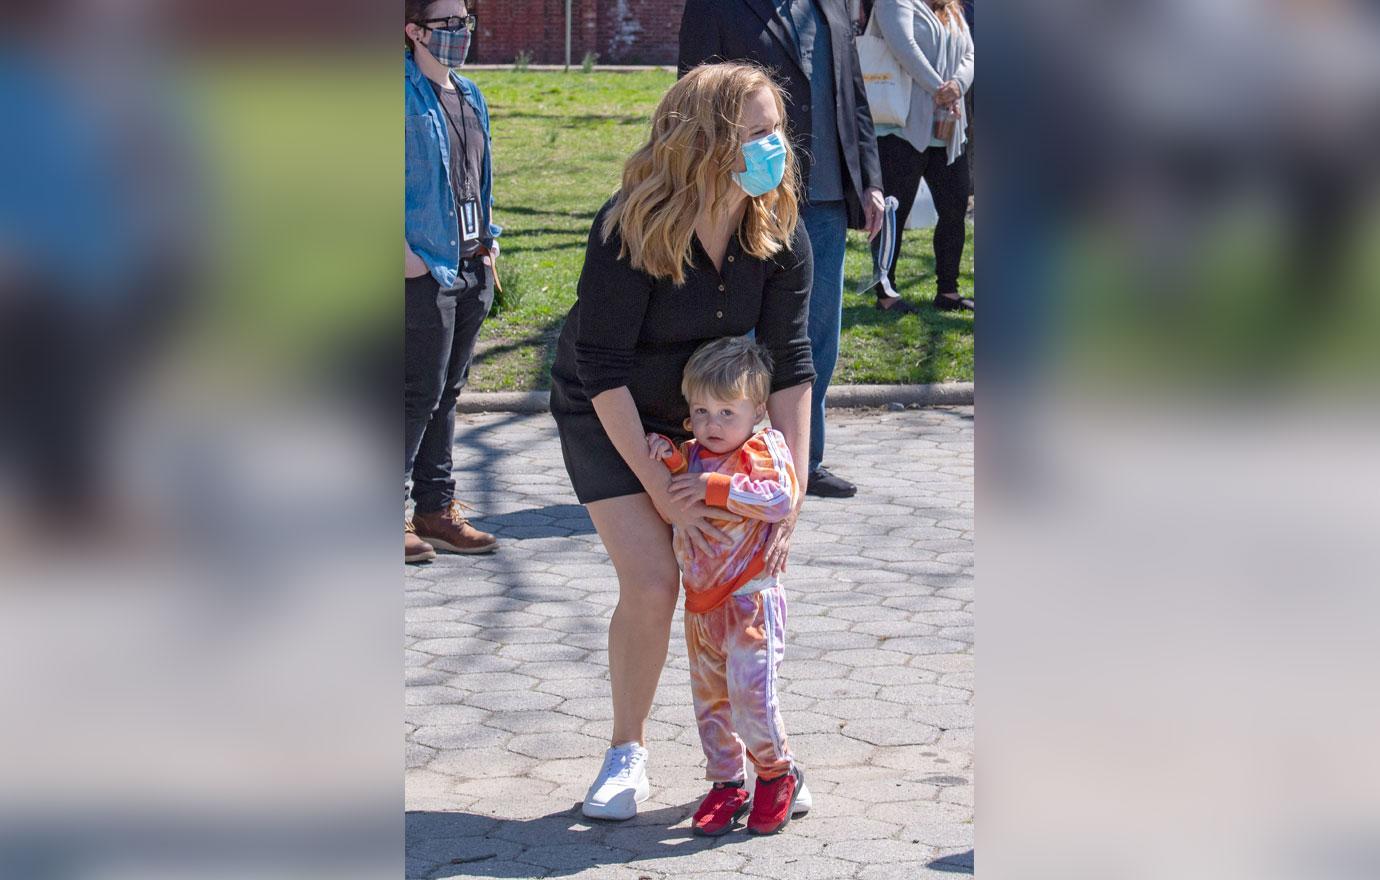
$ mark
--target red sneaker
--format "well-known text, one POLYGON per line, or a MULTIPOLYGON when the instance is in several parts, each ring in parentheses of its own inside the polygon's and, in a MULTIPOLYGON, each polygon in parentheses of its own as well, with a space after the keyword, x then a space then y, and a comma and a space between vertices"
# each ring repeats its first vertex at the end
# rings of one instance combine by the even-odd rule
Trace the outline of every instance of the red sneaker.
POLYGON ((804 784, 803 773, 798 767, 793 767, 791 772, 771 780, 757 779, 748 822, 748 832, 755 835, 774 834, 786 826, 790 819, 798 796, 804 784))
POLYGON ((733 824, 747 809, 749 797, 742 783, 715 783, 709 794, 703 800, 693 816, 692 827, 694 834, 702 836, 719 836, 730 830, 733 824))

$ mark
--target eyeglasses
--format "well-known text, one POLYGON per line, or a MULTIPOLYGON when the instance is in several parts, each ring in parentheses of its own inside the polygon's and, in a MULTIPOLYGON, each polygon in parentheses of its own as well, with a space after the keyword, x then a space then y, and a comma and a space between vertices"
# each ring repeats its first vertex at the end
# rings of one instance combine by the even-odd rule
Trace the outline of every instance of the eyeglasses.
POLYGON ((455 16, 426 20, 419 22, 430 29, 439 23, 441 27, 433 29, 445 29, 454 30, 462 27, 471 32, 475 29, 477 21, 475 14, 471 14, 464 16, 455 16))

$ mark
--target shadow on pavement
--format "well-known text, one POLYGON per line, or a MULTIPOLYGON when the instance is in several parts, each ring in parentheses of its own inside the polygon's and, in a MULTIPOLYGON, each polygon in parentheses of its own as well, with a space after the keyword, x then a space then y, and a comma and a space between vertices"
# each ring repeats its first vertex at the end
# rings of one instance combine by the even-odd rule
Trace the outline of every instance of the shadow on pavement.
POLYGON ((593 534, 595 530, 585 508, 577 504, 553 504, 542 507, 535 507, 503 514, 477 515, 472 520, 476 526, 492 532, 501 538, 521 539, 526 538, 593 534))
POLYGON ((928 867, 936 871, 974 875, 974 850, 970 850, 965 853, 941 857, 928 863, 928 867))
POLYGON ((578 802, 565 810, 530 820, 505 820, 465 812, 413 811, 406 812, 406 846, 409 878, 439 878, 464 877, 510 878, 531 877, 541 868, 551 877, 572 875, 602 865, 627 865, 634 868, 640 863, 662 858, 688 856, 736 840, 733 833, 719 838, 696 837, 687 827, 673 828, 689 816, 698 802, 644 811, 628 822, 600 822, 582 817, 578 802), (513 859, 521 851, 523 862, 513 859))

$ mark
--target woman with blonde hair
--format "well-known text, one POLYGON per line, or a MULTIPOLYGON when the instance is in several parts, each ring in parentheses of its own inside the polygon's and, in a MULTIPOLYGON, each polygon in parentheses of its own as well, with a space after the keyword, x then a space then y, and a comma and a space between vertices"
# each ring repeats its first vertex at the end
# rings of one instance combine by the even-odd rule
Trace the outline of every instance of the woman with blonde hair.
MULTIPOLYGON (((681 579, 672 544, 673 525, 705 553, 728 537, 710 521, 725 512, 672 497, 667 467, 650 457, 646 437, 651 432, 686 441, 688 408, 680 389, 684 367, 697 347, 710 339, 754 333, 774 361, 768 415, 797 461, 808 454, 810 389, 814 376, 806 327, 812 263, 808 240, 798 222, 798 170, 783 128, 786 115, 780 90, 763 68, 737 63, 701 66, 671 86, 654 113, 650 138, 625 164, 621 188, 598 212, 591 231, 576 300, 563 326, 552 371, 551 409, 557 422, 566 469, 616 569, 620 593, 608 635, 613 707, 611 746, 584 803, 584 815, 608 819, 630 819, 648 794, 645 724, 665 659, 681 579)), ((782 571, 803 492, 788 517, 775 526, 766 555, 767 574, 782 571)))

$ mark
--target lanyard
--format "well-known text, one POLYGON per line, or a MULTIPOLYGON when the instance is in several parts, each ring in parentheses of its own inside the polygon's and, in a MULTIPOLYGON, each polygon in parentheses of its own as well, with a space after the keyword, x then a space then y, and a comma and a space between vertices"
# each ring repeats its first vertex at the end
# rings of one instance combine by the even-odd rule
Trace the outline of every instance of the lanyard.
MULTIPOLYGON (((465 198, 468 191, 466 170, 468 166, 468 136, 463 124, 457 123, 447 107, 443 96, 438 95, 438 101, 444 114, 455 131, 460 144, 459 166, 461 179, 460 183, 461 197, 465 198)), ((464 95, 457 86, 455 93, 461 105, 461 115, 464 116, 466 100, 464 95)))

